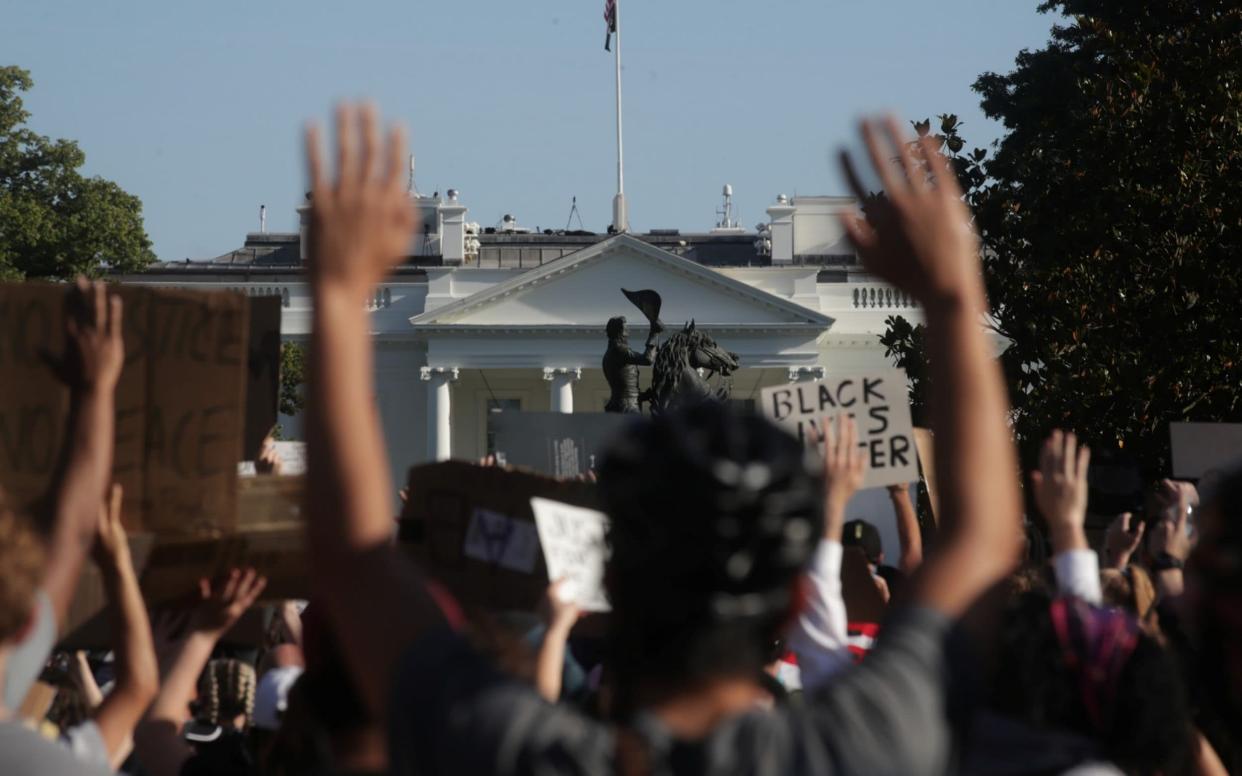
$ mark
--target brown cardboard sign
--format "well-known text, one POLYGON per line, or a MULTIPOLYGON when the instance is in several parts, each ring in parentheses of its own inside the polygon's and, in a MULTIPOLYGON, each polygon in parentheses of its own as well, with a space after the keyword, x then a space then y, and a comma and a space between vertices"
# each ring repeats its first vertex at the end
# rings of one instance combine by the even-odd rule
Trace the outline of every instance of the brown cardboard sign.
MULTIPOLYGON (((241 479, 237 496, 239 519, 235 532, 213 538, 193 539, 162 537, 149 533, 130 535, 131 556, 145 600, 150 608, 192 601, 200 578, 219 579, 235 568, 253 568, 269 580, 262 596, 266 601, 308 597, 307 561, 301 512, 305 479, 298 477, 261 476, 241 479)), ((92 565, 84 569, 61 639, 62 648, 106 647, 114 644, 107 597, 98 570, 92 565)), ((257 628, 238 625, 229 641, 244 643, 257 628)))
POLYGON ((401 541, 423 570, 446 586, 464 606, 498 610, 534 610, 545 593, 548 583, 546 566, 536 544, 534 553, 529 553, 528 540, 536 535, 530 498, 541 497, 568 504, 596 508, 595 485, 586 482, 558 480, 528 472, 452 461, 413 467, 408 476, 409 497, 401 518, 401 541))
MULTIPOLYGON (((114 480, 125 486, 124 520, 127 528, 174 536, 194 536, 232 530, 236 522, 237 463, 245 417, 248 311, 247 297, 227 292, 196 292, 120 286, 110 289, 124 300, 125 365, 117 387, 114 480)), ((68 286, 53 284, 0 284, 0 433, 0 485, 18 504, 29 505, 46 493, 62 452, 68 409, 68 391, 49 370, 45 359, 65 352, 64 309, 68 286)))

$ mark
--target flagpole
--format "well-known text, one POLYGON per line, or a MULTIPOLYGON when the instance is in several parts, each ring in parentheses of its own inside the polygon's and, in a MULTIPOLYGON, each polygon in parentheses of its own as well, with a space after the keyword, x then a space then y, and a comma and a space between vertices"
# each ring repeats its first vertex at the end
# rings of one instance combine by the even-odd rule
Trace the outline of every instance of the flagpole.
POLYGON ((615 33, 615 54, 617 157, 617 191, 613 205, 613 230, 617 233, 627 232, 629 228, 628 219, 628 210, 624 190, 622 107, 621 50, 621 29, 619 7, 621 3, 617 0, 613 10, 615 33))

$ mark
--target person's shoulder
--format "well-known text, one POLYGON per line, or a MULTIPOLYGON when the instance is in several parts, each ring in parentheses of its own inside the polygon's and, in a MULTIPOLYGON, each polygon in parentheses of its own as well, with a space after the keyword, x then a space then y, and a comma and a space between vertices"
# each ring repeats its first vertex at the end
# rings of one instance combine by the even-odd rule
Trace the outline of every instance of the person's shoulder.
POLYGON ((84 763, 74 756, 66 746, 48 740, 16 723, 0 723, 0 773, 25 774, 29 776, 92 776, 109 772, 84 763))

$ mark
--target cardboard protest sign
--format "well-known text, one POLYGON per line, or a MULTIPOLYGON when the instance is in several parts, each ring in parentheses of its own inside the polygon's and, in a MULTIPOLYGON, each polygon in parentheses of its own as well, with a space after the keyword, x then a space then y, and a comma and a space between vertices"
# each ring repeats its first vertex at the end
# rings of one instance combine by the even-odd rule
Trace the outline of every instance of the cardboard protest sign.
POLYGON ((557 480, 529 472, 452 461, 411 467, 407 481, 409 496, 400 520, 400 542, 422 568, 447 588, 467 608, 534 611, 546 592, 549 577, 537 540, 530 498, 541 497, 568 504, 590 508, 596 507, 595 486, 587 482, 557 480))
POLYGON ((586 612, 605 612, 611 610, 604 588, 604 571, 608 553, 606 539, 608 520, 605 514, 598 511, 537 497, 530 500, 550 581, 562 580, 559 590, 586 612))
POLYGON ((468 526, 463 551, 465 556, 527 574, 533 573, 539 556, 540 545, 538 533, 530 523, 515 520, 491 510, 476 508, 472 512, 468 526))
POLYGON ((762 389, 760 401, 762 414, 788 430, 800 440, 818 437, 824 424, 842 412, 848 414, 858 423, 859 445, 863 449, 869 466, 863 488, 871 488, 914 481, 918 476, 915 444, 909 407, 906 376, 901 370, 883 370, 864 374, 830 375, 820 381, 796 383, 762 389))
MULTIPOLYGON (((248 306, 246 296, 223 292, 191 292, 140 287, 116 287, 124 303, 125 365, 117 386, 114 479, 125 487, 124 522, 130 530, 149 530, 165 535, 190 536, 232 530, 236 521, 237 462, 242 444, 247 348, 248 306)), ((15 502, 27 506, 47 492, 63 449, 69 392, 53 375, 45 360, 65 353, 64 310, 68 286, 50 284, 0 284, 0 424, 0 484, 15 502)))
MULTIPOLYGON (((254 568, 269 580, 262 597, 267 600, 304 598, 308 596, 307 560, 301 511, 305 485, 302 477, 260 476, 240 480, 237 494, 239 521, 232 533, 208 538, 161 537, 148 532, 130 534, 129 542, 132 560, 146 602, 153 607, 185 601, 195 595, 199 578, 221 578, 234 568, 254 568)), ((63 632, 61 648, 103 647, 114 643, 106 609, 108 604, 101 577, 92 563, 84 569, 63 632)), ((254 617, 236 627, 231 642, 245 643, 257 632, 254 617)))
POLYGON ((1242 459, 1242 423, 1178 423, 1170 423, 1173 477, 1188 479, 1199 479, 1210 472, 1226 468, 1242 459))

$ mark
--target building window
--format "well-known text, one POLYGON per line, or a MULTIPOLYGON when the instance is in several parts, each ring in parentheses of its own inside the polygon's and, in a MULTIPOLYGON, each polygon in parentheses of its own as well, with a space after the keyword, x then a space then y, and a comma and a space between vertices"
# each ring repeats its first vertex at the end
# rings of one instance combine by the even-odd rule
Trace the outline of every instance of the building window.
POLYGON ((489 398, 486 400, 487 416, 486 445, 486 455, 493 455, 496 451, 496 434, 492 427, 492 417, 497 414, 508 411, 513 412, 521 411, 521 398, 489 398))

